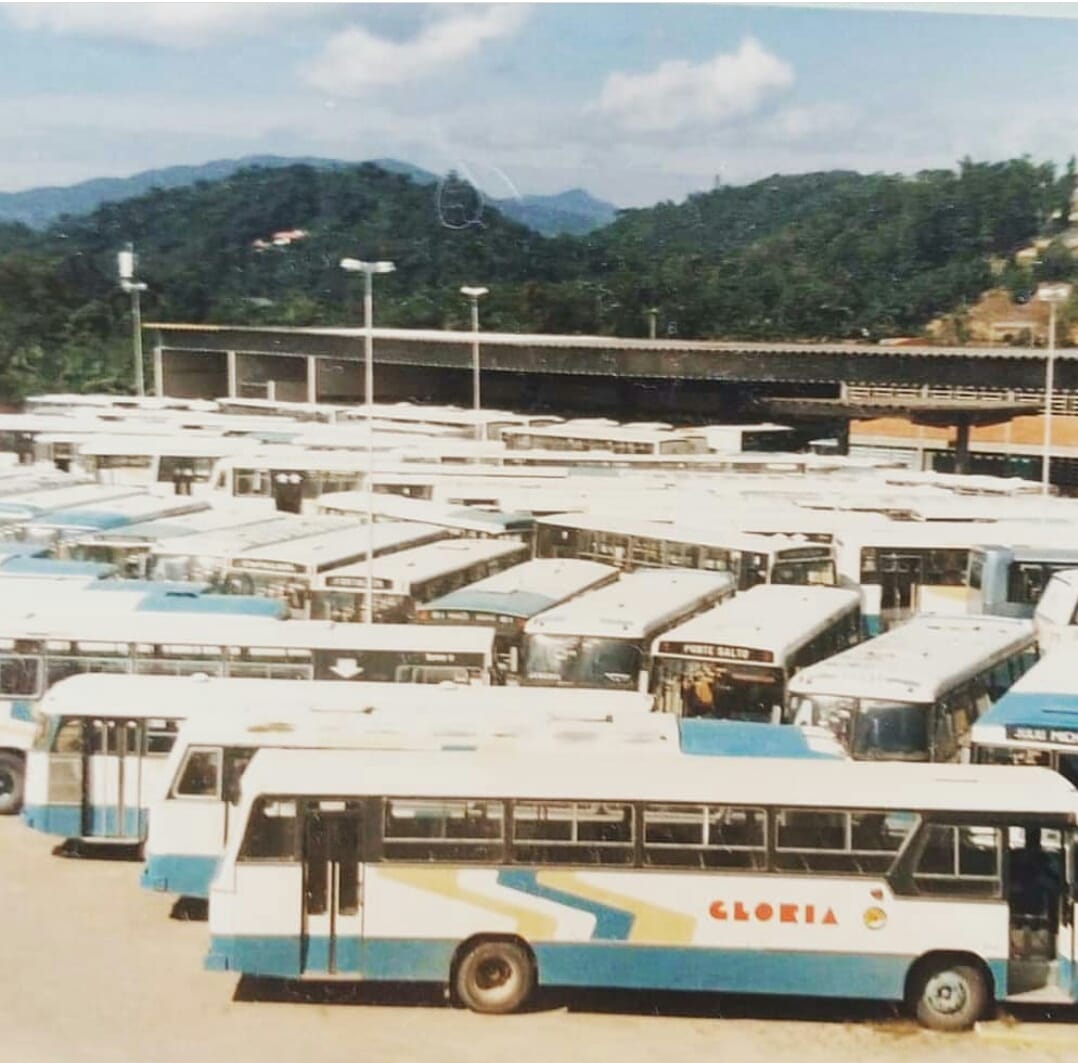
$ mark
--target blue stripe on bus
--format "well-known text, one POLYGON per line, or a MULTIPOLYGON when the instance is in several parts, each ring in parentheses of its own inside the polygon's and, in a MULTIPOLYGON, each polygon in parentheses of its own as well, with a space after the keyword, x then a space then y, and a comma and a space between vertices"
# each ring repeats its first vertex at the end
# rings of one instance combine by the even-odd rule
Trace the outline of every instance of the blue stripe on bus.
POLYGON ((634 919, 634 913, 607 905, 561 890, 540 884, 537 879, 537 872, 523 869, 503 869, 498 871, 497 880, 499 885, 594 915, 596 922, 591 936, 593 940, 613 940, 622 941, 628 938, 634 919))
POLYGON ((99 838, 103 840, 122 842, 140 841, 146 832, 147 810, 139 808, 125 808, 122 821, 122 830, 116 829, 121 825, 115 807, 92 806, 90 810, 90 829, 84 832, 81 807, 77 805, 46 805, 25 805, 21 813, 24 823, 32 829, 48 834, 69 838, 99 838))
POLYGON ((24 699, 16 699, 11 702, 10 715, 12 719, 24 722, 34 722, 34 710, 32 701, 24 699))
MULTIPOLYGON (((835 953, 644 946, 609 942, 533 944, 540 984, 550 986, 593 986, 629 989, 661 989, 892 1000, 904 998, 906 978, 916 955, 870 955, 835 953)), ((336 971, 372 979, 443 982, 448 980, 459 941, 425 939, 367 939, 343 936, 336 941, 336 971)), ((301 966, 299 937, 213 936, 204 963, 205 969, 286 978, 326 973, 328 937, 308 939, 305 962, 301 966)), ((1006 985, 1006 960, 988 961, 998 996, 1006 985)))
POLYGON ((143 888, 188 897, 206 899, 209 895, 209 888, 218 867, 218 857, 213 856, 178 854, 154 854, 148 856, 140 876, 140 884, 143 888))

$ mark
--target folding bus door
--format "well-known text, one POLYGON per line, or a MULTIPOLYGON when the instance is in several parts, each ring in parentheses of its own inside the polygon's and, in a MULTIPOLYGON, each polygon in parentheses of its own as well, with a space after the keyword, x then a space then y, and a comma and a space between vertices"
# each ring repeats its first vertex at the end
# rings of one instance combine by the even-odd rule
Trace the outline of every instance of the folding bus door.
POLYGON ((121 841, 136 841, 140 839, 141 747, 141 730, 139 721, 119 718, 98 718, 90 721, 83 776, 82 836, 121 841))
POLYGON ((340 800, 315 800, 308 805, 303 825, 303 913, 300 962, 302 973, 350 974, 359 973, 362 930, 363 889, 361 857, 362 822, 360 802, 340 800))

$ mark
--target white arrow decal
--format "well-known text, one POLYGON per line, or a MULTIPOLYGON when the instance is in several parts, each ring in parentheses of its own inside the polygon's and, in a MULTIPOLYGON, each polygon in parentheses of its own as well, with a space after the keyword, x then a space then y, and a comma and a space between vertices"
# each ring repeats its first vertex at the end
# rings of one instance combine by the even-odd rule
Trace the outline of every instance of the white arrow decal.
POLYGON ((351 679, 362 673, 365 670, 359 666, 356 658, 338 658, 335 664, 329 670, 341 679, 351 679))

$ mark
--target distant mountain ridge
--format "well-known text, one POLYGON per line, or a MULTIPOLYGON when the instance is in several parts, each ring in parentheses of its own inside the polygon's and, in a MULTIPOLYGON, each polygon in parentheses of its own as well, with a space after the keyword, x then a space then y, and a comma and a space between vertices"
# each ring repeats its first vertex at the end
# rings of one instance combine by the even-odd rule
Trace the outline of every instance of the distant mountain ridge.
MULTIPOLYGON (((240 170, 251 167, 280 168, 297 165, 333 170, 353 167, 360 163, 311 156, 291 157, 265 154, 218 160, 196 165, 180 165, 144 171, 124 178, 96 178, 68 186, 50 186, 0 194, 0 222, 20 223, 35 229, 43 229, 63 215, 81 216, 91 213, 102 204, 135 198, 155 188, 170 189, 194 185, 201 181, 225 180, 240 170)), ((490 200, 504 215, 545 235, 588 233, 614 220, 619 209, 580 188, 552 195, 524 195, 519 198, 490 200)), ((419 184, 433 184, 441 180, 439 176, 410 163, 388 158, 367 160, 390 172, 406 176, 419 184)))

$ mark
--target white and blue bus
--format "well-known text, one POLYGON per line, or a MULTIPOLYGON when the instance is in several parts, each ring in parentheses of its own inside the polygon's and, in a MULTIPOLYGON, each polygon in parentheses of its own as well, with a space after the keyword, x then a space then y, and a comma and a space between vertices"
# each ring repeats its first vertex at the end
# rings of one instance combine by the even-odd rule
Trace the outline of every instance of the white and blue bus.
POLYGON ((413 684, 368 683, 359 688, 336 682, 289 683, 276 680, 100 675, 80 675, 60 682, 44 697, 34 746, 27 757, 23 820, 35 830, 83 841, 138 843, 145 837, 148 806, 176 770, 165 762, 183 721, 202 721, 200 736, 215 735, 214 743, 199 742, 199 753, 182 769, 181 796, 203 799, 185 806, 197 815, 212 815, 203 787, 213 764, 217 765, 214 786, 223 785, 227 802, 252 751, 259 745, 343 746, 389 742, 423 749, 426 740, 467 748, 474 737, 468 728, 451 735, 449 723, 500 734, 519 717, 544 718, 561 711, 566 719, 600 720, 628 713, 640 719, 648 715, 652 699, 636 693, 580 692, 526 691, 524 696, 504 688, 456 686, 420 688, 413 684))
POLYGON ((1051 545, 998 545, 975 548, 970 552, 968 580, 970 590, 969 612, 1024 618, 1032 617, 1043 592, 1056 572, 1078 566, 1078 546, 1062 545, 1072 533, 1071 526, 1062 528, 1057 535, 1051 535, 1051 545))
POLYGON ((0 813, 15 813, 21 805, 25 754, 33 741, 35 708, 52 686, 66 677, 91 672, 149 675, 193 675, 300 680, 322 679, 353 683, 377 682, 490 684, 501 680, 494 658, 493 629, 488 627, 380 624, 340 625, 318 621, 281 621, 267 617, 187 612, 167 613, 152 611, 100 616, 63 614, 0 618, 0 789, 0 813))
POLYGON ((680 719, 650 712, 651 697, 635 692, 525 688, 436 688, 418 698, 403 685, 379 690, 339 712, 329 711, 338 688, 326 689, 326 697, 311 698, 312 712, 282 703, 276 715, 262 704, 253 712, 201 712, 184 722, 163 771, 164 784, 150 805, 142 886, 199 899, 205 898, 236 812, 242 774, 258 749, 411 748, 462 752, 477 749, 556 749, 566 754, 591 754, 598 749, 692 756, 844 759, 846 753, 827 732, 752 723, 680 719))
POLYGON ((960 759, 968 752, 971 728, 976 719, 1037 661, 1038 651, 1032 622, 995 617, 947 616, 917 616, 900 626, 798 672, 787 684, 786 718, 793 723, 830 727, 855 759, 945 761, 960 759))
POLYGON ((650 650, 657 635, 733 595, 736 586, 732 573, 694 570, 645 570, 623 575, 617 582, 589 592, 535 615, 525 624, 522 651, 521 682, 526 685, 580 686, 615 689, 649 689, 650 650))
MULTIPOLYGON (((525 561, 531 550, 526 544, 508 539, 447 538, 376 557, 373 567, 373 616, 379 622, 405 622, 414 620, 418 605, 453 592, 458 588, 492 576, 525 561)), ((355 622, 363 620, 371 567, 368 561, 331 569, 315 579, 310 598, 311 619, 325 619, 341 622, 355 622)), ((375 524, 375 531, 394 525, 375 524)))
POLYGON ((1058 570, 1050 579, 1036 605, 1033 617, 1039 644, 1043 653, 1049 653, 1057 647, 1069 643, 1073 643, 1078 629, 1078 568, 1058 570))
POLYGON ((975 762, 1043 766, 1058 771, 1073 783, 1078 784, 1078 670, 1073 653, 1065 649, 1050 653, 1041 659, 1012 686, 973 726, 971 747, 975 762))
POLYGON ((661 710, 683 716, 780 722, 788 680, 801 669, 851 647, 859 641, 861 628, 860 595, 852 589, 767 584, 756 586, 672 628, 655 639, 651 648, 651 688, 661 710))
POLYGON ((496 652, 500 666, 510 675, 516 675, 520 666, 520 652, 525 625, 534 616, 580 595, 615 582, 620 574, 618 569, 598 562, 575 559, 540 558, 524 562, 509 569, 428 601, 416 610, 416 620, 421 623, 454 624, 488 624, 496 627, 496 652))
POLYGON ((997 1000, 1074 1003, 1072 865, 1078 793, 1062 776, 1040 769, 790 760, 730 759, 719 772, 706 758, 680 758, 676 771, 655 771, 655 757, 596 752, 585 758, 531 750, 495 753, 266 750, 258 751, 244 775, 236 821, 210 892, 208 968, 267 978, 395 980, 447 984, 456 1000, 482 1014, 512 1012, 524 1006, 537 986, 594 987, 830 996, 905 1001, 923 1025, 946 1030, 968 1029, 997 1000), (1058 873, 1053 886, 1041 886, 1045 863, 1058 873))
POLYGON ((538 518, 535 523, 535 552, 537 557, 578 558, 612 564, 626 571, 638 568, 681 568, 731 572, 740 591, 760 583, 779 583, 836 585, 835 553, 831 544, 778 535, 751 535, 729 528, 704 527, 681 521, 667 523, 631 518, 623 514, 567 513, 538 518))

